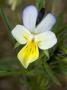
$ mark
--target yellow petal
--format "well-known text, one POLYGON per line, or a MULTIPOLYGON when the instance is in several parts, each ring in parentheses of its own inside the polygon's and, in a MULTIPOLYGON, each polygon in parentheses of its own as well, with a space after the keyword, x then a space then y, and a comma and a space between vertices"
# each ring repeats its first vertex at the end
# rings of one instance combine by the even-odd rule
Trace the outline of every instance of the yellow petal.
POLYGON ((27 68, 29 64, 38 59, 39 55, 39 52, 37 43, 33 40, 30 41, 22 48, 18 54, 18 58, 25 68, 27 68))

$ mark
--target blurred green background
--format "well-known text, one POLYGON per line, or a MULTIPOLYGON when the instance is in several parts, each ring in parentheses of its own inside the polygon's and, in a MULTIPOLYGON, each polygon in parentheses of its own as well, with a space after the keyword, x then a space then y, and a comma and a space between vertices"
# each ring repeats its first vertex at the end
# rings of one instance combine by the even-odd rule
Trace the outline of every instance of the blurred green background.
MULTIPOLYGON (((10 37, 9 39, 10 35, 8 33, 7 29, 3 21, 1 15, 0 18, 0 90, 29 90, 28 86, 23 83, 25 78, 24 72, 22 72, 22 67, 17 59, 17 62, 16 60, 16 56, 15 58, 16 54, 15 51, 14 46, 11 42, 10 37), (16 73, 16 68, 19 71, 17 72, 16 73), (10 69, 13 72, 11 73, 10 74, 10 69)), ((11 24, 12 24, 13 28, 16 24, 20 23, 22 24, 21 16, 21 12, 24 7, 30 4, 36 4, 36 1, 38 0, 17 0, 17 1, 16 5, 15 10, 13 10, 11 9, 12 5, 12 3, 10 6, 9 2, 8 4, 9 0, 0 0, 0 8, 2 8, 3 7, 5 12, 9 19, 11 24)), ((63 23, 67 23, 67 0, 46 0, 46 2, 43 6, 45 7, 45 12, 46 14, 50 12, 51 12, 56 16, 57 16, 61 13, 64 13, 63 19, 63 23)), ((60 87, 52 85, 51 84, 48 90, 67 90, 67 76, 59 75, 58 77, 61 82, 62 82, 62 86, 60 87)), ((33 80, 34 78, 31 77, 33 80)), ((14 0, 13 0, 13 4, 14 2, 14 0)), ((67 42, 66 45, 67 47, 67 42)), ((29 76, 30 77, 30 73, 29 76)), ((26 81, 25 83, 27 83, 26 81)))

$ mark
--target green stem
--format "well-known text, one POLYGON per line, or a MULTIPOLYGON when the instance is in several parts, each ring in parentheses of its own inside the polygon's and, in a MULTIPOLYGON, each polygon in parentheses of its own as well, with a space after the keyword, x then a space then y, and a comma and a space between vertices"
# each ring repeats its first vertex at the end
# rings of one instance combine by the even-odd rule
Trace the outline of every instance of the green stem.
POLYGON ((6 27, 8 32, 9 38, 12 42, 14 45, 15 42, 13 38, 12 39, 11 31, 13 27, 12 26, 8 19, 8 18, 5 13, 3 8, 1 6, 0 11, 0 16, 1 16, 4 23, 6 27))
POLYGON ((8 19, 8 18, 5 13, 3 8, 0 8, 0 14, 4 22, 5 26, 7 26, 8 32, 11 32, 12 28, 12 27, 8 19))

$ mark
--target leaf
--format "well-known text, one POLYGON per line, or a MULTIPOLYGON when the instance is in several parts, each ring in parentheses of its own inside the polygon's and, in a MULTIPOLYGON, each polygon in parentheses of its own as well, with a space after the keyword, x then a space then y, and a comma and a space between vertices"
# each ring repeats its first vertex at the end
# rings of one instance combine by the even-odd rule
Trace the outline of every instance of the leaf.
POLYGON ((46 72, 47 78, 49 79, 54 83, 59 86, 61 86, 60 82, 58 80, 55 76, 54 73, 50 68, 48 64, 48 62, 47 64, 45 60, 43 60, 43 64, 44 72, 46 72))
POLYGON ((53 60, 55 61, 51 62, 51 66, 54 71, 59 74, 64 74, 62 75, 66 74, 67 76, 67 57, 59 56, 55 56, 53 60))
POLYGON ((67 75, 67 61, 66 64, 59 62, 61 63, 58 63, 55 67, 55 69, 56 73, 63 74, 63 75, 67 75))
POLYGON ((59 64, 60 71, 64 74, 66 74, 67 76, 67 63, 66 65, 61 63, 62 64, 59 64))
POLYGON ((4 58, 0 59, 0 76, 8 76, 21 75, 21 74, 24 75, 34 75, 34 71, 32 70, 25 69, 22 67, 21 66, 17 59, 18 58, 13 57, 15 58, 4 58))
POLYGON ((64 57, 62 60, 67 63, 67 57, 64 57))
POLYGON ((49 54, 48 50, 44 50, 44 53, 49 60, 49 54))
POLYGON ((21 45, 17 42, 14 47, 16 48, 20 46, 21 45))

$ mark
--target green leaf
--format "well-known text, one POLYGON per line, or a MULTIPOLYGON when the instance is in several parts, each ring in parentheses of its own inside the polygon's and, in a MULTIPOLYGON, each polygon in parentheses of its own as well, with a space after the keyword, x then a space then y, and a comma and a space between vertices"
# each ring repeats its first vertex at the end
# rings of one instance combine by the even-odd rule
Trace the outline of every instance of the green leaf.
POLYGON ((67 63, 67 57, 65 57, 61 60, 67 63))
POLYGON ((14 47, 16 48, 20 46, 21 45, 17 42, 14 47))
POLYGON ((55 77, 54 73, 50 68, 50 67, 46 61, 44 60, 42 61, 43 63, 44 72, 46 72, 47 78, 57 85, 61 86, 59 85, 61 85, 57 78, 55 77))
POLYGON ((44 53, 49 60, 49 54, 48 50, 44 50, 44 53))
POLYGON ((28 75, 33 76, 43 74, 43 73, 42 69, 39 69, 34 67, 34 69, 30 68, 27 69, 23 68, 23 67, 19 61, 16 57, 7 57, 5 58, 6 57, 0 59, 0 76, 5 76, 9 75, 7 76, 14 75, 22 75, 20 74, 24 75, 28 75))
POLYGON ((67 76, 67 64, 61 64, 63 63, 59 64, 60 71, 64 74, 66 74, 67 76))
POLYGON ((56 57, 56 58, 58 62, 57 66, 56 67, 58 72, 59 69, 59 72, 67 75, 67 57, 56 57), (64 59, 66 60, 63 60, 64 59))

